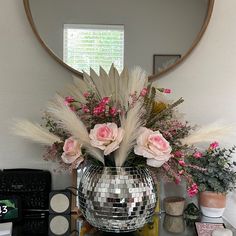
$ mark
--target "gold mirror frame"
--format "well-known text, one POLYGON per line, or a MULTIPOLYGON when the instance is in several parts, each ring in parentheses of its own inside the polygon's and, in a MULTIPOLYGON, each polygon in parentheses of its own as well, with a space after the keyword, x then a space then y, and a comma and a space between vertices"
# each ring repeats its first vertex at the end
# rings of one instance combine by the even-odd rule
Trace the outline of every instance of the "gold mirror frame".
POLYGON ((203 24, 200 30, 188 51, 178 60, 172 65, 164 70, 158 74, 149 76, 149 81, 153 82, 160 77, 168 73, 178 66, 184 61, 185 61, 195 48, 198 44, 203 36, 207 28, 211 18, 213 10, 215 0, 208 0, 208 7, 206 16, 203 24))
MULTIPOLYGON (((206 16, 203 24, 200 30, 192 44, 192 45, 188 51, 178 60, 175 63, 158 74, 149 76, 149 80, 152 81, 152 82, 171 71, 183 62, 191 53, 197 45, 201 39, 206 30, 210 20, 213 11, 214 1, 216 0, 208 0, 208 7, 206 16)), ((64 67, 71 72, 76 75, 82 78, 83 74, 69 66, 65 63, 58 57, 57 57, 51 49, 47 47, 47 46, 40 36, 39 33, 36 28, 32 15, 29 4, 29 0, 23 0, 24 7, 28 20, 33 31, 36 37, 45 50, 58 62, 64 67)), ((76 205, 76 198, 73 194, 72 199, 71 213, 78 213, 78 209, 76 205)), ((72 184, 75 188, 77 185, 77 174, 75 169, 72 174, 72 184)))
MULTIPOLYGON (((215 0, 208 0, 208 7, 207 12, 204 23, 203 24, 200 30, 188 51, 178 60, 172 65, 159 73, 154 75, 149 75, 149 80, 152 82, 166 74, 171 71, 178 66, 184 61, 185 61, 197 45, 201 39, 206 30, 211 18, 212 13, 215 0)), ((43 40, 40 36, 35 25, 30 8, 29 0, 23 0, 25 11, 31 27, 36 37, 45 50, 58 62, 64 67, 71 72, 79 77, 83 78, 83 74, 77 70, 76 70, 69 66, 65 63, 58 57, 55 54, 51 49, 47 47, 47 46, 43 40)))
MULTIPOLYGON (((160 74, 150 75, 148 80, 152 81, 152 82, 171 71, 187 59, 187 58, 198 44, 206 30, 210 20, 212 14, 214 3, 215 0, 208 0, 208 7, 206 16, 203 24, 200 30, 188 51, 178 60, 172 65, 159 73, 160 74)), ((48 48, 46 44, 41 37, 35 25, 30 8, 29 0, 23 0, 25 10, 28 20, 35 35, 38 40, 45 50, 58 62, 64 67, 71 72, 77 76, 82 78, 82 73, 76 70, 69 66, 65 63, 57 56, 55 54, 50 48, 48 48)))

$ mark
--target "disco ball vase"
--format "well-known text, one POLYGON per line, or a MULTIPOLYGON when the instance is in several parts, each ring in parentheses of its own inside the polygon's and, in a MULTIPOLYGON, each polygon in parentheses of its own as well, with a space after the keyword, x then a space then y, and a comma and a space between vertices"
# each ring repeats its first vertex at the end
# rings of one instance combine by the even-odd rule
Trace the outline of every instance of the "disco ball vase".
POLYGON ((154 213, 157 200, 157 191, 150 172, 147 168, 141 167, 112 167, 94 166, 92 165, 87 167, 83 175, 79 185, 79 207, 87 221, 93 226, 103 231, 119 233, 135 231, 143 226, 150 220, 154 213))

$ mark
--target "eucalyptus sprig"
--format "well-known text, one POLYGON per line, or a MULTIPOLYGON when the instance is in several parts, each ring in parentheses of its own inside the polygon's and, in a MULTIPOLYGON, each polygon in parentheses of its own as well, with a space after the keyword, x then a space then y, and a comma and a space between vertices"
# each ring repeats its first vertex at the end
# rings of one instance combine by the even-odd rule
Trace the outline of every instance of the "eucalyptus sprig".
POLYGON ((231 147, 233 148, 227 149, 218 147, 213 149, 210 147, 201 155, 197 155, 200 157, 193 157, 189 159, 192 164, 206 169, 205 171, 201 171, 193 169, 189 170, 192 175, 194 180, 199 186, 199 191, 211 191, 215 192, 226 193, 233 190, 236 183, 236 170, 235 172, 236 163, 232 157, 236 150, 236 146, 231 147))

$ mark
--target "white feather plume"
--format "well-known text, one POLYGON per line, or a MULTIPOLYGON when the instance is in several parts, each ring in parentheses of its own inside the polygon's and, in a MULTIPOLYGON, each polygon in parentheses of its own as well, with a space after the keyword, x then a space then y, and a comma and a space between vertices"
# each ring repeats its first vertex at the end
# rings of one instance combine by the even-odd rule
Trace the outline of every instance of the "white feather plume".
POLYGON ((140 67, 136 67, 132 70, 131 71, 128 82, 128 90, 130 94, 134 94, 132 93, 137 92, 139 94, 146 85, 148 81, 147 75, 145 71, 140 67))
POLYGON ((46 129, 42 127, 38 124, 35 124, 27 120, 15 120, 12 128, 12 132, 17 135, 21 136, 25 138, 33 141, 39 143, 46 145, 51 145, 56 142, 62 142, 62 140, 57 136, 51 133, 46 129))
POLYGON ((142 112, 141 103, 137 102, 134 107, 130 109, 127 113, 126 117, 121 118, 121 126, 124 130, 124 136, 119 148, 116 152, 115 154, 115 158, 116 166, 122 166, 126 160, 130 152, 133 148, 136 143, 136 140, 138 136, 139 130, 142 124, 141 118, 142 112))
POLYGON ((221 121, 220 121, 207 125, 206 125, 196 130, 186 138, 182 139, 181 143, 183 144, 192 145, 198 143, 208 142, 217 141, 223 141, 223 139, 230 138, 231 138, 236 135, 236 125, 234 124, 226 124, 221 121))
POLYGON ((124 70, 121 74, 121 81, 120 98, 122 98, 123 105, 127 110, 128 106, 128 101, 130 101, 130 95, 135 93, 136 91, 137 95, 139 95, 143 88, 147 87, 148 79, 146 72, 139 67, 135 67, 134 70, 133 68, 129 74, 128 71, 124 69, 124 70))
POLYGON ((103 154, 102 154, 100 150, 91 146, 90 141, 89 135, 86 127, 77 115, 66 106, 64 104, 64 99, 57 95, 55 99, 55 102, 51 102, 48 107, 48 112, 56 119, 58 124, 64 129, 67 131, 81 143, 91 155, 102 162, 104 162, 103 154))

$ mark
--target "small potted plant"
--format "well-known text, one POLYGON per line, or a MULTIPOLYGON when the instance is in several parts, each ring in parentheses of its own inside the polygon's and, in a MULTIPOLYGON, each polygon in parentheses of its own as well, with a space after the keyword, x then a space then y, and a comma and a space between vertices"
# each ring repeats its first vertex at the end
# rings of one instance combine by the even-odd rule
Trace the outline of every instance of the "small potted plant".
POLYGON ((235 152, 236 148, 235 146, 229 149, 224 148, 220 148, 218 142, 213 142, 204 152, 196 151, 189 160, 192 165, 195 165, 203 169, 199 171, 193 168, 189 169, 189 170, 198 186, 199 194, 199 202, 202 213, 206 216, 211 217, 221 217, 224 211, 226 204, 226 195, 228 192, 233 190, 236 183, 236 173, 234 169, 236 163, 232 159, 232 154, 235 152))

